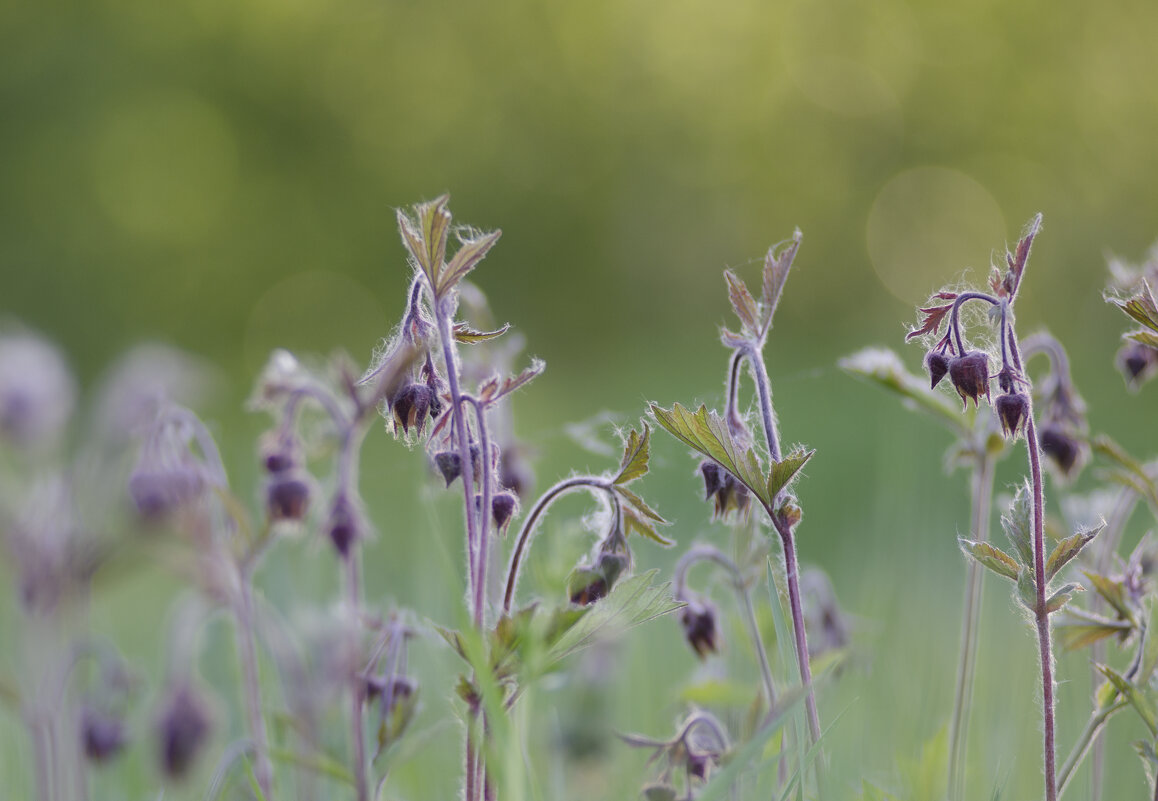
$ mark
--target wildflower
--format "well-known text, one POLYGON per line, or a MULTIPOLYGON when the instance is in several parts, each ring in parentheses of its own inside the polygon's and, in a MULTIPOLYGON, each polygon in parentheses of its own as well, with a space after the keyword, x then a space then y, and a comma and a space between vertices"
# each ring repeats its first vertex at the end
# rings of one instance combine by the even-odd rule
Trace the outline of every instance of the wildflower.
POLYGON ((1063 426, 1057 423, 1050 422, 1043 425, 1039 437, 1040 449, 1053 463, 1059 470, 1063 478, 1070 478, 1077 472, 1084 460, 1084 452, 1081 442, 1076 438, 1063 426))
POLYGON ((936 350, 932 350, 927 355, 925 361, 925 365, 929 373, 931 384, 931 388, 935 388, 944 377, 949 370, 949 361, 943 352, 936 350))
POLYGON ((53 445, 58 440, 73 411, 76 393, 74 381, 59 351, 51 344, 35 335, 18 333, 0 336, 0 438, 23 448, 53 445))
POLYGON ((700 658, 706 658, 708 654, 719 652, 719 634, 716 620, 717 616, 715 608, 708 601, 692 599, 680 612, 680 621, 684 631, 685 639, 700 658))
POLYGON ((1028 398, 1020 392, 1002 394, 996 399, 994 405, 1006 437, 1016 437, 1028 414, 1028 398))
POLYGON ((326 526, 326 530, 331 542, 342 557, 347 557, 352 546, 361 536, 361 523, 356 510, 345 493, 340 493, 333 502, 326 526))
POLYGON ((975 351, 953 358, 949 363, 949 375, 954 387, 962 399, 965 406, 971 398, 978 406, 980 397, 983 393, 989 400, 989 386, 988 357, 983 353, 975 351))
POLYGON ((205 702, 188 683, 180 683, 171 689, 158 723, 158 741, 162 771, 167 777, 180 779, 186 775, 206 743, 211 729, 210 717, 205 702))
POLYGON ((85 755, 92 762, 103 763, 111 760, 122 751, 127 742, 127 737, 123 721, 116 716, 87 704, 82 710, 80 723, 81 739, 85 755))
POLYGON ((309 506, 310 496, 310 486, 304 475, 294 471, 273 475, 266 487, 266 504, 268 513, 272 521, 299 521, 304 518, 309 506))

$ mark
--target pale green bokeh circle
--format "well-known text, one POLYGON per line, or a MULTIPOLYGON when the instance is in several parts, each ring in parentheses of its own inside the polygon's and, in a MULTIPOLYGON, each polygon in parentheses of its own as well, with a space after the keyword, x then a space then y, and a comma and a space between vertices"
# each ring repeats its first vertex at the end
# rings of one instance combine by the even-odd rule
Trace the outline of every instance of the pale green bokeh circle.
POLYGON ((136 98, 135 102, 111 109, 98 126, 89 162, 97 198, 110 217, 132 236, 167 243, 186 243, 204 239, 224 219, 237 183, 238 156, 234 133, 227 119, 213 106, 192 95, 176 93, 136 98))
POLYGON ((993 256, 1003 252, 1007 234, 1005 219, 995 198, 985 187, 965 173, 954 169, 929 166, 903 171, 891 178, 878 193, 869 212, 866 232, 868 252, 875 272, 886 288, 900 300, 914 305, 922 303, 943 285, 954 284, 963 278, 977 285, 985 282, 993 256))

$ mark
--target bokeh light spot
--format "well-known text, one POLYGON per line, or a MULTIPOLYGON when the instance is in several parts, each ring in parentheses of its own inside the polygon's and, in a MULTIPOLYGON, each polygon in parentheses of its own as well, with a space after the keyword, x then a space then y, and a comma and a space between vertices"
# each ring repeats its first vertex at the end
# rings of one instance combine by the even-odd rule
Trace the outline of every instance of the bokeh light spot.
POLYGON ((92 154, 92 173, 98 198, 109 215, 131 235, 162 242, 186 243, 203 239, 222 218, 236 184, 237 148, 230 125, 217 109, 195 97, 176 93, 141 100, 110 111, 97 133, 92 154))
POLYGON ((959 276, 967 268, 973 268, 975 280, 984 280, 992 255, 1006 240, 1006 224, 998 203, 985 187, 961 171, 940 167, 919 167, 899 173, 887 182, 874 200, 867 222, 867 247, 875 272, 888 290, 901 300, 910 304, 922 303, 948 276, 959 276))

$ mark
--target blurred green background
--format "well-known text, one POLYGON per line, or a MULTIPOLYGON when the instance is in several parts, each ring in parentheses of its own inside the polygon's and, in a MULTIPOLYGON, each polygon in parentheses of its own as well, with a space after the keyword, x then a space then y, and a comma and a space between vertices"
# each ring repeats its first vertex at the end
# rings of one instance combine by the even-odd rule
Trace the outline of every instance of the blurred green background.
MULTIPOLYGON (((519 433, 537 448, 540 485, 575 468, 606 465, 565 436, 563 424, 605 412, 633 422, 649 400, 720 403, 726 355, 715 336, 728 311, 720 270, 729 265, 753 281, 766 248, 801 227, 805 237, 767 353, 785 438, 819 448, 799 491, 807 516, 799 537, 802 558, 829 571, 844 603, 860 617, 865 660, 821 701, 824 718, 849 706, 833 735, 833 759, 851 783, 863 775, 882 779, 948 718, 963 571, 954 538, 969 526, 963 476, 939 471, 946 439, 934 425, 835 369, 837 358, 869 344, 901 345, 915 305, 944 283, 981 279, 1035 212, 1045 213, 1018 312, 1023 333, 1047 326, 1067 344, 1093 423, 1144 456, 1158 451, 1153 387, 1130 396, 1111 362, 1127 320, 1101 300, 1107 252, 1138 262, 1157 235, 1158 4, 1133 0, 1104 4, 821 0, 513 2, 258 0, 17 2, 0 5, 0 271, 0 311, 59 342, 86 387, 131 343, 158 339, 201 355, 220 368, 219 393, 208 410, 239 486, 256 498, 252 439, 265 423, 240 411, 254 376, 274 346, 323 354, 342 347, 363 363, 399 317, 407 275, 393 210, 450 191, 456 220, 505 234, 476 276, 500 321, 509 319, 549 369, 517 399, 519 433)), ((428 498, 420 455, 371 436, 363 484, 382 534, 369 553, 367 596, 411 606, 432 619, 453 620, 461 586, 455 504, 428 498)), ((1005 591, 991 582, 980 670, 974 753, 977 787, 1004 786, 1008 798, 1034 797, 1039 782, 1033 642, 1013 616, 1005 591)), ((619 690, 613 726, 658 733, 672 721, 672 688, 695 670, 672 621, 661 621, 629 649, 631 670, 659 672, 643 692, 619 690)), ((647 489, 683 544, 709 531, 684 450, 661 440, 647 489)), ((126 608, 167 591, 165 579, 144 577, 97 608, 93 619, 126 639, 126 651, 159 660, 164 605, 126 608)), ((262 574, 268 594, 284 606, 325 597, 334 567, 325 549, 296 543, 279 551, 262 574)), ((456 732, 439 739, 444 755, 401 770, 401 797, 449 797, 456 780, 456 732), (445 769, 429 793, 415 790, 435 762, 445 769)), ((1062 743, 1070 741, 1087 709, 1085 659, 1062 661, 1062 743)), ((427 704, 428 721, 446 711, 451 656, 431 646, 427 704)), ((1112 736, 1121 798, 1142 788, 1125 725, 1112 736)), ((669 566, 673 555, 641 546, 640 566, 669 566)), ((1009 460, 999 480, 1012 483, 1021 467, 1009 460)))

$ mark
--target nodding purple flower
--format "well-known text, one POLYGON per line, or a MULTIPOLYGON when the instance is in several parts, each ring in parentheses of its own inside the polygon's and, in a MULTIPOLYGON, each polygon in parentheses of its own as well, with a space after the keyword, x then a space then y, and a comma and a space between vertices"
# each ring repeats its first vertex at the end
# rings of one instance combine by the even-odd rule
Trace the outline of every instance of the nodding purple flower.
POLYGON ((1040 449, 1057 468, 1063 479, 1073 478, 1084 462, 1085 452, 1081 442, 1062 425, 1054 422, 1046 422, 1042 427, 1039 436, 1040 449))
POLYGON ((699 470, 705 483, 705 500, 711 499, 718 492, 723 488, 725 471, 715 461, 704 459, 699 466, 699 470))
POLYGON ((971 398, 978 406, 981 394, 989 400, 989 381, 988 358, 984 353, 974 351, 956 357, 949 362, 949 375, 954 387, 962 399, 964 406, 971 398))
POLYGON ((714 606, 705 600, 691 599, 680 612, 680 620, 686 641, 702 660, 710 654, 718 652, 720 645, 720 637, 717 624, 717 614, 714 606))
POLYGON ((130 476, 128 483, 129 493, 141 518, 148 522, 156 522, 165 519, 179 508, 201 496, 206 487, 205 475, 196 463, 185 462, 170 464, 139 464, 130 476))
POLYGON ((141 517, 148 521, 160 520, 202 497, 209 487, 227 487, 227 481, 216 445, 200 420, 189 410, 173 404, 161 403, 155 410, 153 421, 148 426, 139 456, 128 483, 129 493, 141 517), (199 452, 194 452, 194 442, 199 452))
POLYGON ((642 789, 641 794, 644 801, 676 801, 677 797, 677 791, 673 786, 665 782, 660 782, 647 785, 642 789))
POLYGON ((437 409, 438 403, 436 394, 428 385, 411 383, 401 387, 391 402, 391 409, 397 423, 407 435, 412 427, 421 432, 424 428, 426 419, 432 408, 437 409))
POLYGON ((345 493, 341 493, 334 499, 326 525, 326 530, 331 542, 340 555, 344 558, 348 556, 351 548, 362 536, 362 528, 360 516, 354 506, 345 493))
POLYGON ((273 475, 266 486, 266 505, 270 519, 274 521, 301 521, 308 511, 311 491, 310 484, 305 475, 294 471, 273 475))
POLYGON ((123 750, 128 740, 127 734, 123 720, 116 716, 90 705, 85 705, 81 711, 80 722, 80 736, 86 758, 95 763, 104 763, 110 761, 123 750))
POLYGON ((206 703, 186 682, 171 689, 157 724, 157 740, 162 771, 168 778, 179 779, 186 775, 205 745, 211 730, 211 719, 206 703))
POLYGON ((732 511, 742 514, 748 509, 750 502, 750 495, 747 488, 730 473, 713 460, 705 459, 700 463, 699 470, 705 486, 705 500, 714 499, 714 518, 723 519, 732 511))
POLYGON ((32 334, 17 333, 0 336, 0 439, 22 448, 50 447, 58 441, 73 411, 76 393, 74 381, 59 351, 48 342, 32 334))
POLYGON ((518 507, 517 497, 511 492, 503 491, 494 495, 492 499, 492 514, 496 527, 503 531, 514 515, 518 507))
POLYGON ((949 372, 949 360, 944 353, 938 350, 932 350, 927 355, 925 361, 925 365, 930 377, 930 388, 934 390, 944 377, 949 372))
POLYGON ((1016 438, 1027 417, 1029 405, 1027 397, 1019 392, 1000 395, 994 402, 994 406, 1006 437, 1016 438))
POLYGON ((1158 373, 1158 348, 1151 347, 1137 342, 1130 342, 1122 347, 1117 354, 1116 360, 1119 368, 1125 377, 1128 387, 1132 390, 1136 390, 1144 383, 1158 373))

